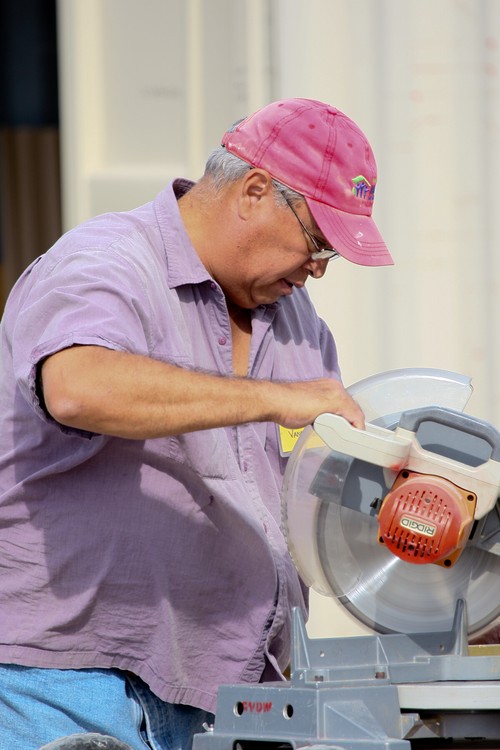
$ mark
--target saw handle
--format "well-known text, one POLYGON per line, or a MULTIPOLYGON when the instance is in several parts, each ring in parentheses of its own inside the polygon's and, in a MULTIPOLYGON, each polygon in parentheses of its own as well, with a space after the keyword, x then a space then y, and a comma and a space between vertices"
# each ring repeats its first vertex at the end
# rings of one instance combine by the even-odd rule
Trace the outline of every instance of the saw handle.
POLYGON ((500 461, 500 434, 493 426, 488 423, 460 412, 435 406, 430 406, 407 411, 402 413, 398 427, 416 433, 420 425, 424 422, 432 422, 467 433, 483 440, 488 443, 492 450, 490 458, 496 461, 500 461))
POLYGON ((313 428, 327 446, 334 450, 385 468, 390 468, 403 464, 408 454, 411 444, 411 438, 400 436, 389 430, 367 422, 365 431, 354 427, 343 417, 329 413, 323 413, 316 418, 313 424, 313 428))

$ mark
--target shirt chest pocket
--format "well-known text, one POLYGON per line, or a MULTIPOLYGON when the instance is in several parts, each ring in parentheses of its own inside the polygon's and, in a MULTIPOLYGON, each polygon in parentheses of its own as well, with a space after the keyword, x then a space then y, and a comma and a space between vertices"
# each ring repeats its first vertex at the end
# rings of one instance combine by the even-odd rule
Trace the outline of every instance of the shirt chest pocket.
POLYGON ((179 463, 202 478, 215 479, 226 479, 234 477, 235 470, 235 460, 230 449, 225 431, 221 429, 211 429, 182 434, 178 436, 167 438, 164 443, 164 456, 168 459, 179 463))

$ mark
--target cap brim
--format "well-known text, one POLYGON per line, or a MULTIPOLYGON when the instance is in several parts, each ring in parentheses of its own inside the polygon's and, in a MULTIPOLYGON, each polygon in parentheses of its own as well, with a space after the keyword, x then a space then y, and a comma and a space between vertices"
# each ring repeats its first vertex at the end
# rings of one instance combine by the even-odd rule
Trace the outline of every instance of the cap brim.
POLYGON ((357 264, 368 266, 376 266, 393 265, 394 261, 376 225, 371 216, 348 213, 333 208, 310 198, 306 196, 306 201, 312 215, 321 231, 330 244, 346 259, 357 264))

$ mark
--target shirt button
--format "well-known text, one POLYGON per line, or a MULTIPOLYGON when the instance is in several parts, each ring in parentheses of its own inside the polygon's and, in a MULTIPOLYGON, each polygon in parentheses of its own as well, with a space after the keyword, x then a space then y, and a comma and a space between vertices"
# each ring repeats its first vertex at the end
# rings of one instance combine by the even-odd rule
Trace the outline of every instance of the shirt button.
POLYGON ((214 281, 211 281, 210 284, 210 288, 213 290, 215 290, 217 285, 216 284, 214 281))
POLYGON ((246 472, 247 472, 248 468, 248 466, 247 462, 244 462, 243 465, 243 471, 246 472))
POLYGON ((225 345, 227 342, 227 338, 223 336, 221 336, 220 338, 219 336, 218 342, 221 346, 225 345))

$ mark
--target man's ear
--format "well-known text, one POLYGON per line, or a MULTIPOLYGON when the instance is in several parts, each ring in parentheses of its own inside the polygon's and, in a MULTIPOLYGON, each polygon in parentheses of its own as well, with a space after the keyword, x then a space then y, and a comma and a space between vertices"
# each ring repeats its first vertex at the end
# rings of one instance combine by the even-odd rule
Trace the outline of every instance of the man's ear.
POLYGON ((241 181, 239 197, 240 197, 239 204, 240 216, 243 218, 248 218, 248 214, 256 208, 262 200, 272 194, 274 190, 272 183, 272 176, 266 171, 259 168, 255 168, 248 171, 244 176, 241 181))

